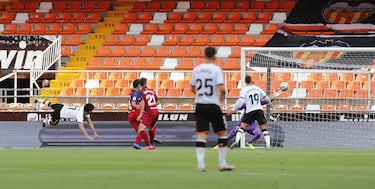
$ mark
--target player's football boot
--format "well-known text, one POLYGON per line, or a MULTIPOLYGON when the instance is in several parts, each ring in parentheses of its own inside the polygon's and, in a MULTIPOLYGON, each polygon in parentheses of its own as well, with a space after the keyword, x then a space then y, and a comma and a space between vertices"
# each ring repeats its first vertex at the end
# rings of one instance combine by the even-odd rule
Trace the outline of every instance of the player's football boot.
POLYGON ((216 145, 211 149, 218 149, 219 147, 220 146, 216 145))
POLYGON ((134 148, 138 150, 141 150, 143 148, 138 144, 134 143, 132 144, 133 148, 134 148))
POLYGON ((155 150, 155 147, 151 145, 150 145, 143 147, 142 150, 155 150))
POLYGON ((199 172, 205 172, 206 171, 205 168, 201 167, 198 167, 197 170, 199 172))
POLYGON ((226 164, 225 166, 219 167, 219 171, 231 171, 235 169, 235 166, 230 165, 226 164))
POLYGON ((154 139, 153 142, 157 144, 162 144, 162 141, 158 139, 154 139))
POLYGON ((234 149, 238 144, 239 143, 234 142, 230 145, 230 149, 234 149))
POLYGON ((255 148, 253 144, 251 143, 247 143, 248 148, 254 150, 255 148))

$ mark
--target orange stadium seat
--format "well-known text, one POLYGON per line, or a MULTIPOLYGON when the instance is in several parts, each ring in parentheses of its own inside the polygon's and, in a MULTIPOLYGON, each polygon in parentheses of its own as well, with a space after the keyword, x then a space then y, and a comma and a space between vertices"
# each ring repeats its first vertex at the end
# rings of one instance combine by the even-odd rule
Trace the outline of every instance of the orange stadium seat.
POLYGON ((107 79, 103 79, 102 81, 101 79, 100 86, 101 88, 105 88, 114 87, 115 83, 115 81, 113 80, 107 79))
POLYGON ((166 90, 167 92, 166 88, 158 88, 157 90, 157 94, 159 97, 163 97, 166 96, 166 90))
POLYGON ((323 97, 328 98, 337 98, 338 96, 338 89, 325 89, 323 92, 323 97))
POLYGON ((183 96, 188 97, 194 97, 195 95, 191 90, 190 86, 189 88, 184 88, 183 91, 183 96))
POLYGON ((206 6, 205 1, 192 1, 191 4, 189 11, 197 12, 201 12, 202 10, 206 8, 206 6))
POLYGON ((345 89, 347 84, 347 82, 345 81, 332 81, 331 84, 331 88, 336 89, 345 89))
POLYGON ((100 19, 102 19, 100 14, 98 13, 89 13, 84 21, 87 23, 96 23, 100 21, 102 20, 100 19))
POLYGON ((239 46, 252 46, 254 42, 254 36, 250 35, 243 35, 238 43, 239 46))
POLYGON ((111 70, 112 70, 116 69, 117 65, 117 59, 115 58, 106 58, 103 60, 105 60, 103 64, 102 64, 100 69, 111 70))
POLYGON ((111 33, 114 34, 126 34, 127 31, 128 33, 129 28, 128 24, 124 23, 120 23, 116 25, 115 30, 111 33))
POLYGON ((249 28, 248 25, 249 24, 241 23, 236 23, 232 32, 232 34, 245 34, 249 28))
POLYGON ((221 23, 216 32, 218 34, 229 34, 233 31, 233 27, 232 24, 228 23, 221 23))
POLYGON ((168 14, 168 17, 166 21, 165 19, 165 23, 175 23, 180 22, 180 21, 182 18, 182 14, 179 12, 172 12, 168 14))
POLYGON ((193 35, 184 35, 180 38, 182 39, 177 43, 177 45, 182 46, 190 46, 193 42, 194 44, 195 39, 193 35))
POLYGON ((111 52, 108 56, 120 57, 125 56, 126 52, 125 47, 121 46, 113 46, 111 52))
POLYGON ((137 18, 135 21, 137 23, 149 23, 152 18, 153 18, 152 13, 148 12, 140 12, 142 13, 138 13, 137 18))
POLYGON ((272 35, 276 33, 278 29, 278 25, 277 24, 267 23, 266 25, 265 23, 264 30, 260 33, 263 34, 267 34, 272 35))
POLYGON ((184 23, 176 23, 174 26, 173 30, 170 32, 173 34, 183 34, 187 32, 188 28, 188 24, 184 23))
POLYGON ((288 0, 286 1, 282 1, 279 9, 278 10, 278 11, 287 12, 291 11, 293 8, 295 4, 295 1, 293 0, 288 0))
POLYGON ((231 23, 237 23, 241 20, 241 16, 242 17, 240 12, 231 12, 229 13, 228 13, 227 17, 224 21, 224 22, 231 23))
POLYGON ((224 22, 225 19, 226 21, 226 17, 227 17, 225 12, 215 12, 215 14, 214 12, 210 21, 211 22, 216 23, 220 23, 224 22))
POLYGON ((224 35, 212 35, 210 39, 207 44, 209 46, 222 46, 224 42, 224 35))
POLYGON ((118 88, 125 88, 130 87, 130 82, 133 82, 127 79, 119 79, 121 80, 117 80, 115 84, 115 87, 118 88))
POLYGON ((57 14, 53 12, 49 13, 46 13, 43 18, 42 21, 42 22, 47 23, 53 23, 55 22, 57 18, 57 14))
POLYGON ((110 1, 98 1, 96 4, 96 8, 92 11, 100 12, 104 12, 108 10, 109 10, 111 5, 110 6, 110 1))
POLYGON ((92 30, 91 25, 92 24, 85 23, 81 23, 79 24, 78 25, 77 30, 73 33, 76 34, 87 34, 91 33, 92 30))
POLYGON ((250 7, 250 1, 244 0, 238 0, 240 1, 236 1, 236 5, 235 6, 234 11, 245 11, 249 9, 250 7))
POLYGON ((161 34, 168 34, 172 32, 173 30, 173 24, 171 23, 164 23, 163 25, 162 23, 159 27, 159 30, 156 32, 154 33, 161 34))
POLYGON ((250 7, 251 11, 262 11, 265 7, 265 3, 262 1, 252 1, 250 7))
POLYGON ((112 46, 117 45, 120 41, 120 36, 118 35, 111 35, 107 37, 104 43, 104 45, 112 46))
POLYGON ((352 89, 340 89, 338 94, 338 98, 353 98, 354 96, 354 90, 352 89))
POLYGON ((145 34, 150 34, 157 33, 158 31, 158 24, 153 23, 149 23, 144 25, 144 30, 140 33, 145 34))
POLYGON ((207 35, 200 35, 196 36, 196 38, 192 45, 199 46, 207 46, 207 45, 209 41, 209 36, 207 35))
POLYGON ((185 88, 189 88, 190 86, 190 81, 188 80, 177 80, 176 83, 176 88, 181 89, 179 90, 183 90, 185 88))
POLYGON ((228 94, 229 97, 239 97, 241 89, 237 88, 234 88, 230 89, 230 90, 228 94))
POLYGON ((156 77, 159 81, 164 80, 168 80, 169 78, 169 73, 167 72, 158 72, 156 75, 156 77))
POLYGON ((62 87, 60 92, 60 96, 68 96, 70 97, 75 95, 75 91, 73 87, 62 87))
POLYGON ((135 41, 134 39, 133 45, 137 45, 141 46, 148 45, 146 44, 150 41, 150 37, 147 35, 138 35, 137 37, 136 35, 135 41))
POLYGON ((196 13, 192 12, 185 12, 183 15, 181 20, 179 20, 183 23, 191 23, 195 22, 195 21, 197 18, 196 13))
POLYGON ((77 88, 80 87, 84 87, 84 81, 86 80, 80 79, 72 79, 69 85, 69 87, 77 88))
POLYGON ((9 34, 7 35, 12 34, 16 34, 18 30, 18 25, 16 24, 7 24, 5 27, 4 32, 3 30, 2 34, 9 34))
POLYGON ((109 55, 110 53, 111 55, 111 47, 109 46, 100 46, 95 55, 97 57, 105 57, 109 55))
POLYGON ((338 111, 347 112, 349 111, 350 113, 353 109, 353 106, 351 105, 339 105, 337 108, 338 111))
POLYGON ((235 8, 235 2, 233 1, 222 1, 221 6, 220 4, 220 9, 218 10, 223 11, 230 11, 235 8))
POLYGON ((132 64, 132 59, 130 58, 120 58, 118 62, 118 65, 114 68, 121 70, 125 70, 129 69, 132 64))
POLYGON ((203 57, 202 51, 200 47, 196 46, 190 46, 189 48, 188 46, 185 54, 185 57, 192 57, 190 58, 197 57, 203 57))
POLYGON ((255 39, 254 43, 253 44, 254 46, 259 47, 263 46, 268 42, 271 37, 268 35, 258 35, 255 39))
POLYGON ((23 12, 21 11, 25 10, 25 4, 22 2, 13 2, 15 3, 11 4, 10 10, 7 11, 11 12, 23 12))
POLYGON ((179 36, 177 35, 170 35, 165 37, 165 41, 164 41, 163 45, 168 46, 176 46, 179 41, 179 36))
POLYGON ((25 23, 23 24, 22 24, 17 32, 17 34, 21 34, 26 35, 31 33, 32 29, 32 27, 33 25, 29 23, 25 23))
POLYGON ((225 46, 237 46, 239 41, 240 41, 240 39, 238 35, 227 35, 225 38, 225 39, 222 45, 225 46))
POLYGON ((153 46, 146 46, 144 47, 143 48, 142 53, 139 54, 140 57, 153 57, 156 52, 156 48, 153 46))
POLYGON ((105 89, 103 88, 92 88, 90 92, 90 96, 104 96, 105 94, 105 89))
POLYGON ((11 23, 15 18, 15 14, 13 13, 6 12, 2 14, 1 15, 0 20, 0 24, 4 24, 11 23))
POLYGON ((164 88, 169 89, 170 88, 174 88, 175 86, 174 80, 162 80, 160 86, 160 88, 164 88))
POLYGON ((80 11, 85 12, 91 12, 95 10, 96 6, 96 2, 92 1, 88 1, 86 2, 82 2, 82 9, 81 7, 80 11))
POLYGON ((325 104, 321 106, 322 111, 326 113, 331 113, 336 112, 337 108, 336 105, 329 105, 325 104))
POLYGON ((328 73, 324 74, 324 80, 331 81, 335 81, 339 80, 339 77, 337 73, 328 73))
POLYGON ((161 7, 161 2, 159 1, 150 1, 152 2, 148 2, 147 8, 143 10, 146 12, 154 12, 158 11, 161 7))
POLYGON ((174 58, 180 57, 184 57, 186 52, 185 47, 177 46, 175 46, 171 52, 169 56, 172 57, 176 57, 174 58))
POLYGON ((211 13, 209 12, 202 12, 199 14, 198 15, 195 21, 197 23, 206 23, 210 22, 211 18, 211 13))
POLYGON ((169 57, 170 52, 170 48, 167 46, 160 46, 157 50, 157 54, 156 52, 155 57, 169 57))
POLYGON ((145 8, 146 10, 147 6, 146 2, 140 2, 138 1, 134 3, 133 8, 129 11, 134 12, 142 12, 145 8))
POLYGON ((81 44, 82 42, 82 36, 80 35, 70 35, 65 44, 71 46, 77 46, 81 44))
POLYGON ((129 57, 135 57, 139 56, 139 55, 141 52, 141 50, 139 46, 133 46, 131 47, 127 47, 127 50, 125 54, 124 55, 124 56, 129 57))
POLYGON ((75 24, 69 23, 64 23, 63 26, 63 28, 61 32, 59 33, 62 34, 74 34, 76 32, 77 28, 75 24))
POLYGON ((213 23, 208 23, 208 25, 207 23, 201 33, 202 34, 214 34, 216 33, 218 29, 217 24, 213 23))
POLYGON ((29 20, 25 21, 28 23, 38 23, 42 22, 43 16, 43 14, 42 13, 32 12, 34 13, 30 13, 29 20))
POLYGON ((179 88, 169 88, 167 91, 166 97, 167 96, 180 97, 182 93, 181 94, 181 89, 179 88))
POLYGON ((184 104, 179 104, 178 107, 179 110, 194 110, 194 105, 189 103, 182 103, 184 104))
POLYGON ((75 96, 87 96, 87 88, 85 87, 77 87, 75 91, 76 91, 75 94, 75 96))
POLYGON ((52 12, 64 12, 67 8, 67 3, 64 1, 56 1, 54 2, 53 3, 53 8, 49 11, 52 12))
POLYGON ((273 12, 277 11, 280 7, 280 5, 279 1, 269 1, 265 3, 265 9, 264 7, 263 11, 268 11, 273 12))
POLYGON ((130 46, 134 43, 135 37, 134 35, 122 35, 122 37, 119 43, 118 44, 118 45, 125 46, 130 46))
POLYGON ((60 22, 64 23, 71 22, 72 18, 72 15, 73 14, 64 12, 62 13, 57 14, 57 16, 55 22, 60 22))
POLYGON ((127 12, 129 13, 125 13, 123 16, 123 18, 121 22, 124 23, 135 23, 135 22, 137 19, 137 13, 131 12, 127 12))
POLYGON ((198 23, 191 23, 190 25, 189 23, 188 30, 185 32, 188 34, 200 34, 202 32, 203 28, 202 24, 198 23))
POLYGON ((130 69, 139 70, 144 70, 147 64, 147 59, 145 58, 136 58, 133 63, 134 64, 130 66, 130 69))
POLYGON ((177 104, 173 103, 166 103, 168 104, 164 104, 163 107, 164 110, 177 110, 177 106, 178 108, 177 104))
POLYGON ((317 82, 318 81, 324 80, 323 79, 323 74, 321 73, 310 73, 308 77, 309 80, 312 80, 317 82))
POLYGON ((252 23, 256 21, 257 16, 255 12, 244 12, 242 15, 240 22, 243 23, 252 23))
POLYGON ((202 10, 204 11, 208 11, 211 12, 218 11, 216 10, 220 9, 220 2, 218 1, 207 1, 206 4, 206 8, 202 10))
POLYGON ((359 90, 362 89, 362 82, 360 81, 348 81, 347 86, 348 90, 349 89, 359 90))
POLYGON ((62 46, 61 49, 61 56, 64 57, 70 57, 68 56, 72 55, 72 53, 73 51, 71 46, 62 46))
POLYGON ((172 12, 174 8, 175 10, 176 6, 176 2, 172 1, 164 1, 161 6, 159 10, 157 11, 162 12, 172 12))

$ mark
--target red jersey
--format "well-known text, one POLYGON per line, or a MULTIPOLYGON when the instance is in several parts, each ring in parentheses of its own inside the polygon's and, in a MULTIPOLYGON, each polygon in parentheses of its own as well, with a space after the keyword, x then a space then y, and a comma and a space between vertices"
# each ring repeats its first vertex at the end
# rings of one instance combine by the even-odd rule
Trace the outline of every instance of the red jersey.
POLYGON ((140 90, 142 91, 141 94, 142 99, 145 103, 145 110, 146 112, 152 110, 158 110, 157 104, 158 102, 158 98, 155 92, 152 90, 146 87, 144 87, 140 90))
POLYGON ((139 94, 136 90, 132 89, 129 93, 129 108, 128 108, 130 112, 133 112, 140 111, 140 109, 137 109, 131 106, 132 102, 136 102, 134 103, 139 104, 140 101, 142 100, 139 94))

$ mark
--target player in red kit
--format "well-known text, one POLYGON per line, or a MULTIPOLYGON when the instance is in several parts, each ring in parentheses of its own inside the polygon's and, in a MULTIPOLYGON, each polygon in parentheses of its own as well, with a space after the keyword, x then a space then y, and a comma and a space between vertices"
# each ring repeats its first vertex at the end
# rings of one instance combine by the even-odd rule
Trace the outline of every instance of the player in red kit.
POLYGON ((156 132, 156 129, 155 124, 158 118, 159 114, 158 106, 159 102, 158 98, 155 92, 146 86, 147 80, 146 78, 141 78, 140 80, 140 84, 142 87, 141 91, 141 95, 142 99, 140 103, 140 114, 137 118, 137 120, 141 122, 140 123, 138 130, 139 134, 146 131, 144 130, 148 127, 150 140, 150 145, 144 148, 146 150, 152 150, 155 148, 154 144, 156 132))
MULTIPOLYGON (((130 96, 129 101, 129 110, 128 119, 130 123, 137 133, 138 133, 139 124, 139 121, 137 121, 137 117, 139 116, 140 112, 140 101, 142 100, 139 92, 141 87, 139 79, 135 79, 132 84, 134 88, 130 91, 129 96, 130 96)), ((134 141, 133 146, 135 149, 141 149, 143 148, 139 145, 142 139, 143 139, 147 146, 149 146, 150 145, 149 138, 146 132, 143 132, 138 134, 134 141)))

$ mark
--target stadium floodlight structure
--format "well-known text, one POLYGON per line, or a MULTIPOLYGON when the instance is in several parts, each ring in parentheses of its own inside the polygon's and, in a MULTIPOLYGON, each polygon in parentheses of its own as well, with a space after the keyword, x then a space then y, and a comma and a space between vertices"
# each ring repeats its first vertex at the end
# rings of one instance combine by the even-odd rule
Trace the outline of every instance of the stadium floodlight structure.
MULTIPOLYGON (((265 108, 266 115, 271 118, 268 123, 274 146, 323 148, 328 147, 340 148, 345 147, 374 147, 375 128, 371 122, 375 120, 375 75, 368 69, 375 58, 375 48, 364 47, 255 47, 243 47, 241 51, 241 80, 244 81, 245 75, 261 74, 261 80, 253 81, 271 96, 280 89, 280 82, 289 82, 289 89, 265 108), (277 117, 277 122, 271 120, 277 117)), ((246 147, 242 139, 241 147, 246 147)))

